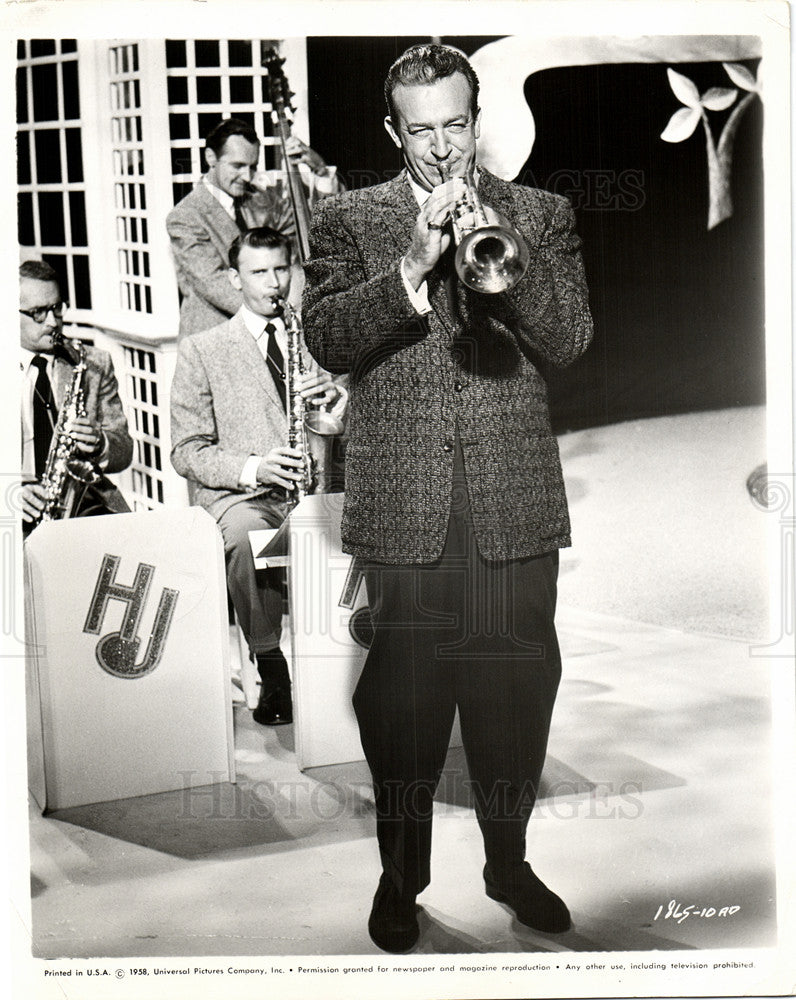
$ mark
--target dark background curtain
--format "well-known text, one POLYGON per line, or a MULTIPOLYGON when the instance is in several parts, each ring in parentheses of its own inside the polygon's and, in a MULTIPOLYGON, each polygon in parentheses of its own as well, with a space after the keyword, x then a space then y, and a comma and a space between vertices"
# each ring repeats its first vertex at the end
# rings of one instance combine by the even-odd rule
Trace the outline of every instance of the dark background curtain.
MULTIPOLYGON (((564 67, 541 71, 527 79, 524 92, 536 123, 536 141, 518 180, 568 196, 575 206, 595 323, 595 343, 573 367, 550 375, 551 410, 557 431, 650 416, 755 404, 764 402, 762 107, 758 98, 747 108, 736 135, 732 173, 733 216, 708 232, 708 190, 705 139, 701 124, 689 139, 672 145, 659 139, 672 113, 682 106, 669 87, 665 63, 564 67)), ((383 79, 390 64, 407 46, 428 37, 331 38, 308 38, 310 126, 314 146, 340 168, 348 187, 362 187, 389 179, 401 169, 400 155, 384 131, 383 79)), ((673 67, 694 81, 701 94, 710 87, 733 86, 720 63, 686 63, 673 67)), ((442 38, 470 54, 494 38, 442 38)), ((731 110, 707 113, 716 142, 731 110)), ((745 63, 755 75, 757 62, 745 63)))

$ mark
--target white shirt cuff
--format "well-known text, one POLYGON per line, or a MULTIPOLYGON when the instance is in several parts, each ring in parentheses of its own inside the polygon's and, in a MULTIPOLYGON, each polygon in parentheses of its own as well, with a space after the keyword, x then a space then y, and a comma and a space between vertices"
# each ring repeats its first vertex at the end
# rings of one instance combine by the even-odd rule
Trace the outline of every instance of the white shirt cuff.
POLYGON ((313 174, 313 180, 314 186, 317 193, 327 195, 337 193, 338 185, 336 174, 337 170, 336 166, 327 166, 325 175, 313 174))
POLYGON ((108 464, 110 451, 108 438, 104 431, 100 430, 103 443, 102 449, 93 461, 100 471, 104 472, 106 469, 108 464))
POLYGON ((257 471, 261 460, 259 456, 251 455, 247 459, 244 465, 239 478, 239 485, 241 489, 254 490, 258 488, 257 471))
POLYGON ((411 303, 417 312, 422 315, 428 314, 431 310, 428 300, 428 295, 427 282, 423 281, 418 289, 414 289, 407 277, 405 269, 405 257, 401 259, 400 269, 402 280, 411 303))

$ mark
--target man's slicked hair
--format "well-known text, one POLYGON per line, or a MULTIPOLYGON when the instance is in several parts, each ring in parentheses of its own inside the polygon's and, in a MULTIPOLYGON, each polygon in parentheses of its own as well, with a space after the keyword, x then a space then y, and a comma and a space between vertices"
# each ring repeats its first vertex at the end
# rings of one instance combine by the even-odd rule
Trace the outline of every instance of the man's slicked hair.
POLYGON ((240 253, 244 246, 255 249, 272 248, 286 248, 289 263, 291 259, 291 243, 289 237, 269 227, 264 226, 250 229, 240 234, 231 245, 229 251, 229 266, 237 272, 240 253))
POLYGON ((260 142, 258 135, 252 126, 240 119, 229 118, 221 121, 213 127, 206 137, 205 142, 206 148, 211 149, 217 157, 222 155, 227 140, 234 135, 238 135, 251 144, 259 146, 260 142))
POLYGON ((26 260, 19 266, 19 277, 29 279, 54 283, 58 286, 60 291, 60 278, 54 268, 48 262, 37 260, 26 260))
POLYGON ((407 49, 391 66, 385 81, 384 90, 389 115, 395 123, 395 110, 393 102, 393 93, 396 86, 427 85, 460 72, 467 80, 471 91, 471 113, 474 120, 478 112, 479 82, 476 73, 467 58, 458 50, 448 46, 433 44, 418 44, 407 49))

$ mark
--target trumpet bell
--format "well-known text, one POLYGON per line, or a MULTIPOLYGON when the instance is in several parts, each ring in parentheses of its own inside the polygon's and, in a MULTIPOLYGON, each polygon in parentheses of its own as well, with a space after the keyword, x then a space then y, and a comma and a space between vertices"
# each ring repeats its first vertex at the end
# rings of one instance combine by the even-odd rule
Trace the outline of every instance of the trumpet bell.
POLYGON ((518 282, 528 268, 529 256, 526 244, 518 232, 496 225, 479 227, 463 237, 457 248, 455 259, 455 268, 460 280, 468 287, 481 293, 494 294, 510 289, 518 282))

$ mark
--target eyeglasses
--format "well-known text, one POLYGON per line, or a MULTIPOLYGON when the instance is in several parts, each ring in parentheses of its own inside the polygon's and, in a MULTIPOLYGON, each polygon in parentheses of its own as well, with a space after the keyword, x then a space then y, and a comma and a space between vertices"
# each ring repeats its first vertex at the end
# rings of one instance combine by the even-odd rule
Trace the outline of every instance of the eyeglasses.
POLYGON ((63 301, 48 305, 37 307, 30 309, 19 309, 19 312, 31 318, 38 324, 42 324, 46 319, 51 311, 56 318, 61 318, 65 310, 68 306, 68 303, 63 301))

